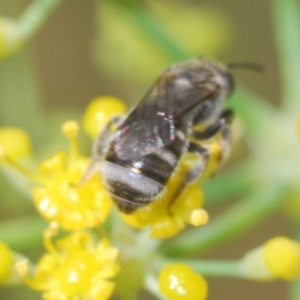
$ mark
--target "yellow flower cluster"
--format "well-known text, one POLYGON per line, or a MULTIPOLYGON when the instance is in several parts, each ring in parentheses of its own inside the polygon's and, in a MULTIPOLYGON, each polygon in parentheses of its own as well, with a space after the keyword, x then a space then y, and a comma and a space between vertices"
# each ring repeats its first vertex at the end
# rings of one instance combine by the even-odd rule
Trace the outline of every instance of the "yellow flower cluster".
MULTIPOLYGON (((24 174, 33 184, 32 192, 34 204, 43 218, 50 222, 51 226, 45 233, 44 242, 47 251, 35 266, 26 259, 18 263, 18 272, 26 283, 34 289, 43 291, 43 297, 48 300, 61 299, 108 299, 113 292, 114 284, 110 279, 116 275, 119 268, 117 260, 118 250, 109 244, 108 239, 103 239, 98 242, 87 229, 96 227, 105 222, 110 213, 113 202, 103 183, 100 170, 86 177, 90 159, 80 155, 78 141, 79 123, 72 121, 63 123, 62 132, 69 141, 70 151, 59 151, 39 164, 34 172, 20 164, 20 158, 32 156, 31 144, 27 133, 17 128, 0 128, 1 158, 24 174), (53 237, 59 228, 73 232, 64 237, 52 241, 53 237)), ((150 228, 151 236, 160 239, 173 236, 185 228, 187 224, 197 226, 205 224, 209 218, 206 211, 202 209, 203 201, 203 195, 199 187, 199 182, 195 182, 181 192, 182 180, 193 165, 195 157, 186 154, 180 161, 176 174, 170 179, 162 197, 129 215, 120 212, 120 217, 124 222, 137 229, 150 228)), ((101 97, 92 101, 87 108, 83 118, 83 126, 93 140, 115 114, 122 115, 126 112, 126 107, 119 99, 111 97, 101 97)), ((196 275, 192 275, 190 271, 188 276, 201 281, 196 275)), ((176 274, 187 271, 181 267, 176 274)), ((10 260, 6 259, 7 264, 11 264, 10 260)))
POLYGON ((59 223, 61 227, 67 230, 79 230, 88 227, 93 227, 105 221, 111 207, 111 199, 103 186, 99 176, 93 176, 86 183, 82 184, 80 182, 88 164, 88 159, 78 156, 76 139, 77 135, 77 123, 73 122, 66 122, 63 127, 64 133, 70 138, 71 144, 71 153, 59 152, 39 165, 39 175, 44 184, 33 189, 33 200, 39 212, 49 221, 55 221, 59 223))
POLYGON ((78 154, 77 136, 78 130, 78 123, 71 121, 65 123, 63 127, 63 132, 70 140, 71 148, 69 153, 62 151, 57 153, 40 164, 36 173, 33 173, 22 166, 18 165, 17 159, 27 154, 30 150, 30 145, 29 140, 26 135, 21 129, 11 128, 2 128, 0 131, 0 143, 2 146, 2 158, 17 168, 32 180, 36 187, 33 188, 33 200, 37 209, 44 218, 49 221, 56 221, 63 229, 70 230, 78 230, 90 227, 94 227, 104 222, 111 208, 112 201, 108 193, 102 184, 101 177, 95 175, 82 185, 80 182, 90 160, 78 154))
POLYGON ((26 259, 18 263, 17 268, 20 275, 27 284, 32 288, 44 292, 43 299, 47 300, 68 299, 89 299, 102 300, 109 299, 112 294, 114 287, 114 283, 108 279, 115 276, 119 270, 119 266, 117 262, 118 250, 110 245, 106 238, 97 243, 89 232, 79 231, 70 234, 53 242, 52 238, 56 233, 56 227, 53 223, 45 233, 44 241, 47 253, 43 255, 36 267, 31 266, 26 259))
MULTIPOLYGON (((43 291, 43 299, 79 299, 78 297, 104 300, 109 298, 113 292, 115 284, 109 279, 115 276, 119 269, 118 260, 118 250, 110 245, 107 238, 97 242, 91 234, 82 230, 98 226, 106 220, 112 207, 112 199, 103 185, 100 172, 83 181, 84 174, 89 164, 89 159, 80 155, 77 137, 79 129, 78 123, 73 121, 63 123, 62 130, 63 134, 69 139, 70 151, 59 151, 38 165, 37 171, 33 172, 19 162, 24 158, 32 157, 30 138, 23 129, 6 127, 0 129, 0 154, 1 160, 19 171, 32 182, 33 201, 39 213, 56 228, 51 227, 45 233, 44 241, 47 253, 34 265, 23 259, 18 264, 18 272, 24 280, 31 288, 43 291), (74 232, 54 242, 50 240, 59 228, 74 232)), ((4 262, 1 263, 0 278, 2 283, 9 282, 12 273, 9 267, 13 267, 17 260, 12 260, 12 252, 3 250, 10 248, 0 246, 1 258, 4 262)), ((105 104, 104 115, 112 113, 114 104, 109 112, 105 104)), ((97 118, 98 122, 106 122, 110 115, 105 118, 97 118)), ((114 100, 120 107, 125 105, 118 100, 114 100)), ((86 119, 91 123, 96 121, 92 117, 86 119)), ((106 104, 112 101, 106 98, 106 104)))
POLYGON ((89 161, 85 158, 80 158, 73 162, 70 162, 66 153, 62 152, 57 154, 45 161, 39 166, 40 176, 46 183, 41 186, 33 189, 33 199, 37 209, 43 217, 49 221, 55 221, 59 223, 61 227, 67 230, 79 230, 89 227, 93 227, 104 222, 111 208, 111 199, 103 186, 99 177, 94 175, 87 183, 81 185, 80 181, 89 161))
POLYGON ((154 201, 149 205, 141 208, 129 215, 127 214, 121 213, 122 219, 128 224, 137 229, 141 229, 150 226, 151 236, 155 238, 168 238, 177 234, 185 228, 187 223, 196 226, 204 225, 208 220, 208 215, 206 211, 202 209, 203 201, 203 194, 199 187, 199 181, 192 184, 179 195, 175 195, 182 183, 182 178, 189 170, 192 162, 183 157, 180 162, 177 172, 169 181, 164 194, 161 198, 154 201))

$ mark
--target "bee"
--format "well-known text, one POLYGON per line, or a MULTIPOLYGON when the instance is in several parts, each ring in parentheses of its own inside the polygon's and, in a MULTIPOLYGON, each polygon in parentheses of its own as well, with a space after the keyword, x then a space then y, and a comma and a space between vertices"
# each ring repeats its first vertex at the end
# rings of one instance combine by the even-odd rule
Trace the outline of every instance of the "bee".
POLYGON ((234 87, 233 79, 226 66, 211 60, 198 58, 177 63, 164 70, 157 80, 138 104, 123 118, 115 117, 109 122, 96 141, 94 147, 94 158, 87 173, 91 173, 95 169, 99 170, 110 193, 116 204, 121 211, 128 214, 139 208, 147 205, 159 198, 164 192, 169 179, 176 172, 180 158, 187 152, 195 153, 198 158, 182 180, 183 184, 179 189, 178 193, 201 176, 207 166, 213 151, 210 146, 218 135, 219 141, 219 152, 216 167, 226 158, 230 149, 230 124, 234 113, 228 109, 224 109, 224 105, 234 87))

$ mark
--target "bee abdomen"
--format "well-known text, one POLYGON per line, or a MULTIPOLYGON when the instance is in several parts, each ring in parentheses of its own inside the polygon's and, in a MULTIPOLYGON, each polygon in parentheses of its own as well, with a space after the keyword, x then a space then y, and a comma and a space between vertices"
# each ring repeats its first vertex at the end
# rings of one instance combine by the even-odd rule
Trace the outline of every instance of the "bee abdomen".
POLYGON ((118 165, 104 160, 103 165, 103 174, 109 191, 114 199, 120 210, 126 213, 130 213, 140 207, 144 206, 148 204, 162 191, 164 186, 160 183, 144 175, 136 169, 118 165))

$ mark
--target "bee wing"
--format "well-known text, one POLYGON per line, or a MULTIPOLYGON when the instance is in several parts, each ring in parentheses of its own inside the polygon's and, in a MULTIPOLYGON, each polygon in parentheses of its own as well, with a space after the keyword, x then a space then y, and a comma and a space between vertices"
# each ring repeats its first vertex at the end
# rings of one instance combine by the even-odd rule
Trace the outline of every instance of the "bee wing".
POLYGON ((119 127, 116 132, 114 140, 115 142, 115 150, 119 158, 126 160, 135 160, 155 151, 155 150, 171 143, 175 138, 175 127, 173 117, 174 115, 170 97, 169 97, 163 93, 159 93, 155 87, 153 87, 133 110, 119 127))
POLYGON ((153 87, 119 127, 115 136, 115 151, 120 158, 126 160, 136 160, 158 149, 168 145, 175 139, 175 120, 187 113, 202 102, 207 99, 214 96, 216 89, 215 83, 210 82, 204 79, 184 90, 176 85, 171 88, 160 88, 156 86, 153 87))

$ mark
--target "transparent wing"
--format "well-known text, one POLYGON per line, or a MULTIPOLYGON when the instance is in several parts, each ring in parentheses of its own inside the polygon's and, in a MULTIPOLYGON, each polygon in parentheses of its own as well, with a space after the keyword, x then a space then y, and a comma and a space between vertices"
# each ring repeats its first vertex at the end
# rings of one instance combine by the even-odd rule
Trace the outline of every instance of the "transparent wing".
POLYGON ((168 145, 175 139, 175 121, 178 117, 188 113, 205 100, 213 96, 216 90, 216 86, 204 79, 203 81, 191 86, 187 90, 177 85, 159 89, 157 85, 152 88, 118 128, 114 139, 115 145, 115 151, 120 159, 127 160, 136 160, 158 149, 168 145))
POLYGON ((119 158, 126 160, 135 160, 171 143, 175 138, 174 114, 170 97, 162 91, 160 93, 155 85, 147 94, 119 127, 116 132, 114 141, 115 143, 115 150, 119 158))

